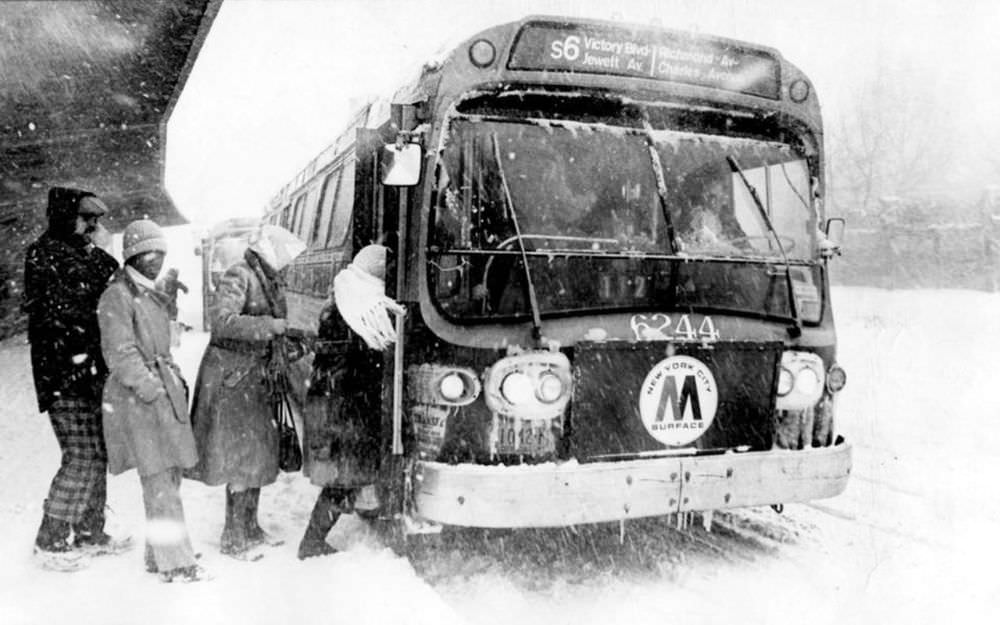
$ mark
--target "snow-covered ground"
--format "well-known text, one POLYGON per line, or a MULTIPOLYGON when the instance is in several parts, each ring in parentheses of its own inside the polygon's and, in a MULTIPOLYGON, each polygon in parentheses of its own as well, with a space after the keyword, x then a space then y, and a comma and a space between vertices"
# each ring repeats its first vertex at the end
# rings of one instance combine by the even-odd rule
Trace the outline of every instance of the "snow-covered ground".
MULTIPOLYGON (((855 443, 855 470, 844 495, 809 505, 788 505, 781 516, 766 507, 717 515, 710 533, 697 524, 681 532, 660 519, 629 524, 621 545, 618 526, 530 532, 462 532, 418 548, 410 560, 396 556, 354 519, 342 520, 330 540, 343 551, 334 556, 300 563, 294 552, 316 492, 301 475, 285 475, 263 492, 261 508, 264 528, 287 541, 256 563, 237 562, 217 554, 224 506, 224 491, 187 481, 181 488, 193 541, 214 580, 197 584, 163 584, 142 570, 143 511, 137 476, 131 473, 109 479, 110 532, 134 537, 140 546, 125 555, 95 559, 90 568, 73 574, 42 571, 31 562, 31 547, 47 486, 58 464, 58 447, 45 417, 36 413, 24 336, 0 342, 0 528, 0 623, 144 623, 434 623, 530 624, 647 623, 933 623, 996 622, 990 615, 999 606, 1000 503, 995 495, 1000 468, 1000 375, 994 361, 1000 345, 1000 295, 965 291, 899 291, 835 288, 842 362, 850 378, 839 403, 840 432, 855 443)), ((193 331, 186 335, 177 355, 191 381, 207 336, 193 331)))

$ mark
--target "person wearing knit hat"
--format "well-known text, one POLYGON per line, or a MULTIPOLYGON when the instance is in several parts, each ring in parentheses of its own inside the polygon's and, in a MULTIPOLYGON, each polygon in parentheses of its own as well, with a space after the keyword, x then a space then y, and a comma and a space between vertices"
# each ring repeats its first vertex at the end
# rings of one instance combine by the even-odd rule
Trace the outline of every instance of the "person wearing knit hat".
MULTIPOLYGON (((127 262, 138 255, 151 252, 158 252, 165 256, 168 250, 166 237, 158 225, 150 220, 144 219, 132 222, 125 229, 122 237, 123 259, 127 262)), ((164 277, 156 282, 156 288, 168 297, 168 311, 171 320, 175 320, 178 314, 177 303, 178 290, 188 293, 188 287, 179 280, 179 273, 177 269, 169 268, 164 277)), ((162 266, 162 262, 156 268, 157 273, 162 266)), ((152 279, 156 279, 157 275, 153 274, 152 279)))
POLYGON ((199 458, 198 464, 186 474, 210 486, 226 485, 226 510, 219 550, 225 555, 244 560, 253 560, 252 550, 263 544, 279 544, 265 533, 257 520, 261 488, 274 482, 278 474, 278 433, 274 423, 276 398, 281 399, 278 379, 305 378, 304 362, 279 363, 287 342, 287 307, 282 272, 307 246, 286 228, 264 224, 251 238, 242 260, 230 266, 219 280, 215 303, 210 311, 211 339, 202 358, 194 393, 192 417, 199 458))
POLYGON ((107 444, 109 472, 116 475, 135 468, 139 475, 147 518, 145 561, 147 571, 159 574, 162 581, 196 581, 204 578, 204 572, 197 564, 186 526, 179 490, 183 470, 196 464, 197 454, 188 411, 186 384, 171 355, 169 295, 161 290, 154 281, 161 271, 167 248, 162 230, 151 220, 139 220, 129 224, 123 232, 123 254, 125 265, 101 296, 98 306, 102 350, 110 371, 103 393, 103 427, 107 444))
POLYGON ((384 282, 387 248, 377 244, 372 244, 362 248, 351 263, 334 278, 334 298, 339 313, 354 332, 363 339, 370 349, 384 350, 396 340, 395 329, 389 314, 403 314, 403 309, 395 301, 384 295, 385 289, 384 282))
POLYGON ((405 313, 404 308, 385 294, 386 246, 371 244, 359 250, 350 264, 335 277, 332 295, 321 314, 318 331, 320 342, 330 347, 317 350, 304 409, 304 472, 313 484, 321 487, 298 551, 298 557, 302 559, 334 553, 335 549, 326 542, 326 537, 341 513, 378 507, 377 501, 365 501, 373 490, 379 455, 379 412, 368 392, 367 377, 378 373, 360 366, 347 367, 347 362, 359 363, 372 362, 370 350, 381 351, 389 348, 397 339, 394 320, 405 313))
POLYGON ((155 222, 145 219, 130 222, 126 227, 122 236, 123 259, 127 261, 134 256, 144 252, 157 251, 167 254, 167 241, 161 229, 155 222))

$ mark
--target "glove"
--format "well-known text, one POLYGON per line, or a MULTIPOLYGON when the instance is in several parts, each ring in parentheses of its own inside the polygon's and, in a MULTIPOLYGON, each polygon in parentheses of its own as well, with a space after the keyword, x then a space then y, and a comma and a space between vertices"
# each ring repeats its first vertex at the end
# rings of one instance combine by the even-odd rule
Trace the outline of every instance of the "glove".
POLYGON ((273 318, 271 321, 271 325, 270 329, 273 335, 278 336, 285 334, 288 328, 288 323, 286 319, 282 318, 273 318))

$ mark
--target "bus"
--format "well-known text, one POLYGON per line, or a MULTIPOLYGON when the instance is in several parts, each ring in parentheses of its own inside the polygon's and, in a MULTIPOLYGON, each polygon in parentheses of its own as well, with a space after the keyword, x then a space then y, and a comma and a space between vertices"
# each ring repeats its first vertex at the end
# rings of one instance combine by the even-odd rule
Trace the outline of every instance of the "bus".
POLYGON ((852 447, 837 431, 836 398, 847 379, 838 361, 828 265, 838 252, 843 221, 825 219, 823 131, 818 97, 809 78, 774 49, 736 40, 637 24, 533 15, 479 32, 429 64, 388 99, 363 106, 342 134, 272 198, 264 219, 296 232, 310 247, 292 266, 288 277, 292 323, 313 328, 334 276, 360 247, 377 240, 390 248, 385 289, 408 310, 396 323, 399 340, 387 354, 349 359, 372 383, 365 406, 382 427, 379 515, 418 527, 526 528, 563 526, 791 503, 833 497, 847 487, 852 447))
POLYGON ((202 295, 203 311, 202 315, 203 327, 206 332, 211 331, 211 319, 210 312, 214 307, 220 278, 230 266, 241 260, 249 242, 251 234, 259 228, 261 219, 252 217, 230 218, 213 225, 201 240, 199 246, 195 248, 195 255, 202 258, 202 295))

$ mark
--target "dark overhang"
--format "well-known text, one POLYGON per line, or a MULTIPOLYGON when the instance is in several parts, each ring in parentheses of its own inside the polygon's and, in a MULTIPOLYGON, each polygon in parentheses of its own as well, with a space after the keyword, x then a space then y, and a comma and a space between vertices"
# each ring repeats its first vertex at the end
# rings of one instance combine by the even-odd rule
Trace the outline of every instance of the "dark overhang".
POLYGON ((108 221, 112 229, 144 215, 166 226, 185 221, 163 189, 166 124, 222 0, 87 0, 73 1, 1 2, 0 10, 0 227, 15 226, 26 234, 43 228, 45 195, 51 185, 80 187, 99 194, 111 208, 108 221))

